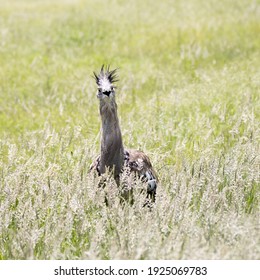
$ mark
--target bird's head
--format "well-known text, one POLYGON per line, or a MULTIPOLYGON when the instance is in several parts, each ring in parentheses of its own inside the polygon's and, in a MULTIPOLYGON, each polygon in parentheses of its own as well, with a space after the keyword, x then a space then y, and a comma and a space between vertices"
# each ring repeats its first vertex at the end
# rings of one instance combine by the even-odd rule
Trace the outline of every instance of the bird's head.
POLYGON ((117 69, 111 70, 111 72, 108 65, 105 70, 104 64, 101 68, 99 75, 94 72, 94 77, 96 81, 96 83, 98 87, 97 97, 101 100, 105 101, 114 100, 115 96, 115 88, 114 84, 117 80, 118 82, 116 74, 117 69))

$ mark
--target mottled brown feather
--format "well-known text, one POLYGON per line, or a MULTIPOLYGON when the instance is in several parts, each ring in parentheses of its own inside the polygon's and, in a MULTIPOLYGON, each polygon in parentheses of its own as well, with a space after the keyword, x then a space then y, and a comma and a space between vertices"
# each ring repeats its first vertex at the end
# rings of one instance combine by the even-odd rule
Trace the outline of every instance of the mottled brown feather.
MULTIPOLYGON (((153 168, 149 158, 144 152, 139 150, 128 149, 124 152, 125 156, 124 161, 124 166, 129 167, 131 172, 137 173, 139 177, 144 176, 147 171, 151 172, 152 176, 158 181, 158 177, 154 169, 153 168)), ((100 155, 97 156, 97 157, 92 163, 89 169, 89 171, 91 171, 95 170, 98 174, 100 177, 100 155)))

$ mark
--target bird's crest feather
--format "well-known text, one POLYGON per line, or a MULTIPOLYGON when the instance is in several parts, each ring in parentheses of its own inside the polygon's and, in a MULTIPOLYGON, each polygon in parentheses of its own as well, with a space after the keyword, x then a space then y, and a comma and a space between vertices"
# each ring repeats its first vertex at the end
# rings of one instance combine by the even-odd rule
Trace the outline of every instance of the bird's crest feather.
POLYGON ((107 87, 109 83, 110 85, 110 86, 114 83, 118 81, 117 73, 117 69, 111 70, 110 72, 110 66, 105 67, 105 65, 102 65, 101 69, 99 74, 97 74, 94 72, 93 72, 95 80, 96 80, 96 84, 100 87, 107 87))

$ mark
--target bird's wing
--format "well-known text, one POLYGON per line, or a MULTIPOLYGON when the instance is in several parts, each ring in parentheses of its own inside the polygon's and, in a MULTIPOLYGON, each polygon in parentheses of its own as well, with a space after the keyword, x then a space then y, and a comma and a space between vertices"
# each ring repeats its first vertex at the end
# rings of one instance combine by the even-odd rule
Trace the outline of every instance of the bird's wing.
POLYGON ((96 170, 99 176, 101 175, 100 170, 100 154, 92 163, 90 166, 89 171, 90 173, 92 170, 96 170))
POLYGON ((133 172, 138 175, 139 178, 145 182, 147 182, 147 201, 144 206, 150 203, 155 201, 156 192, 157 188, 158 178, 153 168, 149 158, 144 152, 137 150, 125 150, 125 165, 130 168, 130 171, 133 172))
MULTIPOLYGON (((129 167, 130 171, 137 175, 142 181, 147 182, 147 200, 143 206, 151 204, 149 203, 155 201, 156 192, 157 188, 158 178, 153 168, 149 158, 144 152, 137 150, 125 150, 124 155, 125 167, 129 167)), ((101 177, 100 166, 100 154, 93 162, 90 167, 89 172, 93 171, 93 170, 97 172, 99 177, 100 175, 101 177)))
MULTIPOLYGON (((158 178, 156 173, 153 168, 149 158, 144 152, 137 150, 128 149, 124 151, 124 157, 125 165, 130 168, 130 171, 133 172, 137 173, 139 177, 147 177, 148 180, 152 179, 156 179, 158 182, 158 178)), ((94 160, 90 166, 89 171, 95 170, 97 171, 99 176, 101 175, 100 172, 100 156, 99 154, 95 160, 94 160)))
POLYGON ((136 172, 140 177, 147 177, 148 180, 153 179, 159 180, 158 179, 157 175, 153 168, 149 158, 144 152, 138 150, 134 150, 128 149, 129 150, 125 150, 125 162, 132 172, 136 172))

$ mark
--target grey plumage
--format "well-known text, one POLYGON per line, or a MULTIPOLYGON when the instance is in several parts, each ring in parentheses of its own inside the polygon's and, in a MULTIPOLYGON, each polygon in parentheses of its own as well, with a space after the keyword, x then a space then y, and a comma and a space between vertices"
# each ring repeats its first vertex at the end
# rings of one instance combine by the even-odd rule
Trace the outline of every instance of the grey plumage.
POLYGON ((147 199, 152 202, 154 202, 155 198, 158 180, 149 158, 142 151, 134 150, 124 149, 120 127, 117 112, 117 105, 115 99, 115 88, 114 84, 117 80, 116 69, 111 71, 103 65, 98 75, 94 71, 94 76, 98 89, 97 96, 100 102, 99 106, 102 126, 101 127, 101 153, 95 161, 91 164, 90 170, 96 170, 100 176, 105 173, 108 168, 112 173, 113 171, 114 178, 118 186, 120 185, 120 174, 125 167, 133 173, 143 181, 147 183, 147 199))

